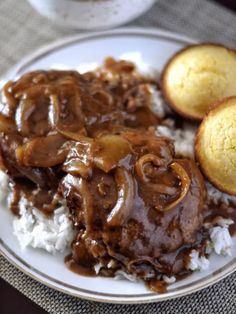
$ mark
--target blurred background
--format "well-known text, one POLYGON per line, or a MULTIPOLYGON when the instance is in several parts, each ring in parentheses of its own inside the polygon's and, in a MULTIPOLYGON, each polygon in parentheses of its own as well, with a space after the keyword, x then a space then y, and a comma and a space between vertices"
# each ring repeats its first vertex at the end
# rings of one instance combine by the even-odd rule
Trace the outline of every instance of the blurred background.
POLYGON ((202 40, 219 41, 227 44, 236 46, 235 40, 236 36, 235 29, 235 20, 236 0, 230 0, 138 0, 131 0, 127 1, 119 0, 28 0, 0 0, 0 37, 1 41, 0 50, 0 74, 3 74, 9 67, 31 52, 42 46, 65 36, 76 34, 89 29, 110 28, 126 22, 126 25, 152 27, 162 28, 202 40), (139 17, 129 22, 132 18, 139 17), (153 3, 152 10, 149 9, 153 3), (89 11, 89 15, 84 13, 89 11), (95 10, 93 6, 97 6, 95 10), (143 11, 144 15, 140 15, 143 11))

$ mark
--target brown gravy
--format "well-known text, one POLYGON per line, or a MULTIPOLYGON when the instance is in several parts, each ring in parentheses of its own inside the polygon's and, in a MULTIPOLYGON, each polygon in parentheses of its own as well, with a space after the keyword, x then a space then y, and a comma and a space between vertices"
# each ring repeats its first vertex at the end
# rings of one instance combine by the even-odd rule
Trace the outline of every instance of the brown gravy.
MULTIPOLYGON (((236 233, 236 209, 232 206, 206 204, 206 192, 202 175, 194 161, 186 158, 176 158, 172 141, 164 137, 155 136, 155 127, 163 120, 151 110, 152 101, 150 87, 158 88, 157 83, 138 74, 133 64, 123 61, 117 62, 110 58, 105 63, 103 70, 81 74, 74 71, 36 71, 24 75, 17 81, 7 83, 3 89, 3 99, 0 105, 0 169, 8 173, 11 180, 11 209, 14 214, 19 215, 19 205, 23 198, 47 215, 52 214, 62 198, 65 202, 77 233, 72 245, 72 253, 65 258, 65 264, 74 272, 88 276, 96 276, 95 264, 101 265, 99 275, 114 276, 117 270, 123 270, 144 280, 150 289, 160 293, 166 291, 166 283, 158 279, 164 274, 179 279, 191 273, 185 270, 190 249, 196 248, 203 252, 208 234, 202 226, 202 222, 214 219, 218 216, 232 219, 235 223, 229 227, 232 235, 236 233)), ((177 119, 176 124, 182 123, 177 119)))
POLYGON ((90 266, 86 267, 87 266, 83 266, 75 262, 71 254, 67 256, 66 256, 64 260, 67 267, 73 272, 80 275, 85 276, 91 277, 96 276, 96 273, 94 269, 90 266))

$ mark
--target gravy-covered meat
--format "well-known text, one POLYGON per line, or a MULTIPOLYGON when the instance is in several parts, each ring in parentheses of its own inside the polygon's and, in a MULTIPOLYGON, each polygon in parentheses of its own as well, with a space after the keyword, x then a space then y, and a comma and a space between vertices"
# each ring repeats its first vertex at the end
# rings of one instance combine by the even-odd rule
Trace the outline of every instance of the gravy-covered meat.
POLYGON ((86 265, 91 271, 96 263, 101 263, 104 272, 107 267, 107 262, 112 259, 116 260, 120 268, 144 278, 154 277, 161 273, 172 275, 184 269, 184 263, 179 263, 178 254, 173 257, 173 253, 185 245, 187 254, 189 248, 195 244, 202 221, 202 213, 205 191, 203 179, 197 167, 192 160, 184 159, 175 159, 172 144, 169 140, 157 137, 150 132, 142 133, 126 130, 117 135, 102 135, 94 138, 88 159, 90 171, 86 176, 69 174, 62 180, 62 189, 75 224, 78 229, 78 235, 72 247, 72 256, 70 262, 86 265), (108 140, 109 145, 102 144, 109 136, 113 138, 108 140), (119 153, 115 150, 116 142, 119 147, 119 153), (86 262, 89 254, 91 263, 86 262), (84 258, 81 250, 86 251, 84 258), (117 160, 112 156, 116 153, 117 160), (96 161, 99 153, 99 163, 96 161))
POLYGON ((111 131, 115 128, 121 129, 124 125, 130 126, 134 124, 138 127, 144 127, 154 125, 160 120, 148 107, 151 100, 151 94, 148 88, 143 89, 143 85, 151 84, 150 80, 145 79, 138 74, 133 64, 124 61, 116 62, 110 58, 105 64, 105 68, 109 68, 111 74, 109 78, 102 72, 97 76, 92 72, 81 75, 75 71, 35 71, 24 75, 15 82, 11 81, 6 84, 2 91, 0 107, 0 130, 1 136, 0 147, 1 157, 1 169, 6 170, 11 177, 25 177, 37 184, 46 186, 51 185, 45 174, 45 168, 60 165, 64 162, 71 146, 74 146, 74 142, 81 138, 81 135, 91 137, 100 132, 111 131), (131 101, 134 94, 139 95, 138 105, 132 105, 132 111, 126 103, 131 101), (40 180, 35 172, 40 173, 40 180))
POLYGON ((159 124, 164 123, 160 108, 153 109, 153 91, 158 91, 158 85, 154 80, 141 76, 132 63, 108 58, 100 69, 82 74, 75 71, 35 71, 24 75, 17 80, 8 82, 2 90, 0 102, 0 168, 10 176, 10 206, 14 214, 20 215, 19 208, 27 203, 26 210, 35 208, 43 212, 47 217, 54 214, 57 206, 65 207, 69 223, 73 222, 76 236, 71 245, 71 255, 66 258, 66 264, 74 271, 88 275, 95 275, 99 264, 99 275, 115 276, 117 269, 147 280, 152 286, 159 285, 157 281, 164 274, 170 276, 186 271, 186 260, 190 250, 202 245, 202 224, 205 193, 204 181, 193 159, 176 158, 173 143, 170 139, 155 135, 155 127, 159 124))

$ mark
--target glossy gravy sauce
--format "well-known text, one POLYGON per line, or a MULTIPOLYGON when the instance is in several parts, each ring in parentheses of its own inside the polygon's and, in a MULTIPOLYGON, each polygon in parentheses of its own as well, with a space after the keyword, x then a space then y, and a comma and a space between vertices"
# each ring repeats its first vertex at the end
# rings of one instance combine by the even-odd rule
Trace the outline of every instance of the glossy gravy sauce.
MULTIPOLYGON (((236 233, 236 211, 234 206, 206 204, 204 180, 194 161, 186 158, 177 158, 174 153, 173 144, 169 139, 155 136, 155 126, 164 122, 152 109, 152 101, 150 87, 158 88, 156 82, 142 77, 136 73, 134 65, 128 62, 118 62, 108 58, 101 73, 90 72, 82 75, 74 71, 38 71, 27 74, 15 82, 10 82, 5 85, 0 110, 0 169, 8 173, 11 181, 10 207, 13 213, 19 215, 19 203, 24 199, 47 215, 51 215, 63 198, 69 211, 77 233, 71 247, 72 253, 65 258, 65 263, 69 269, 81 275, 96 276, 95 266, 99 265, 98 275, 114 276, 117 270, 122 270, 143 279, 151 290, 161 293, 166 291, 166 284, 160 279, 163 274, 179 279, 189 274, 186 267, 190 250, 194 248, 204 252, 205 242, 208 238, 208 233, 202 226, 202 221, 212 221, 218 216, 231 219, 235 222, 229 227, 232 235, 236 233)), ((181 123, 178 118, 174 117, 176 124, 181 123)))

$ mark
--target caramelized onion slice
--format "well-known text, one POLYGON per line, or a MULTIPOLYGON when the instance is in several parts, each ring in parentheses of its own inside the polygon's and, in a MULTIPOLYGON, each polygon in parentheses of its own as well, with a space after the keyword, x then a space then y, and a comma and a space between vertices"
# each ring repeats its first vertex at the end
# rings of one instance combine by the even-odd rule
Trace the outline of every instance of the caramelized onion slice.
POLYGON ((150 163, 159 168, 160 167, 164 167, 165 165, 165 161, 157 156, 153 154, 147 154, 143 156, 137 161, 135 166, 136 172, 141 181, 147 184, 150 184, 150 189, 153 190, 157 193, 169 195, 173 195, 177 192, 176 188, 167 186, 163 184, 155 183, 151 183, 151 179, 145 174, 145 166, 150 163))
POLYGON ((191 183, 189 176, 185 170, 179 163, 175 162, 173 162, 170 166, 171 169, 176 173, 178 178, 181 180, 181 184, 182 188, 181 193, 178 199, 173 202, 164 208, 164 211, 167 211, 177 206, 186 196, 189 190, 191 183))
POLYGON ((68 173, 63 179, 61 183, 62 187, 62 192, 68 204, 73 204, 72 208, 70 207, 72 215, 71 218, 74 220, 75 226, 78 226, 78 221, 82 220, 81 219, 81 213, 83 216, 83 222, 86 227, 86 232, 89 232, 92 228, 92 223, 94 218, 93 205, 93 200, 89 186, 88 181, 83 179, 84 178, 74 176, 68 173))
POLYGON ((101 114, 102 113, 104 112, 106 115, 106 113, 111 111, 113 107, 114 103, 113 95, 104 89, 93 89, 95 90, 91 90, 91 94, 95 100, 99 103, 100 107, 101 114))
POLYGON ((85 129, 81 129, 81 130, 77 132, 73 132, 61 130, 58 130, 61 135, 71 140, 82 143, 88 143, 92 141, 93 141, 92 138, 86 136, 86 131, 85 129))
POLYGON ((126 157, 131 157, 131 147, 128 141, 119 135, 114 135, 108 134, 100 137, 95 141, 94 152, 93 151, 94 157, 94 164, 100 169, 107 173, 108 172, 115 167, 125 165, 125 161, 126 157))
POLYGON ((77 159, 77 158, 73 158, 68 161, 64 162, 62 170, 66 172, 73 175, 78 175, 86 179, 91 175, 92 171, 92 169, 87 165, 80 160, 77 159))
POLYGON ((73 84, 60 85, 60 89, 56 91, 57 93, 52 92, 50 95, 50 101, 51 105, 50 107, 49 116, 52 127, 56 128, 58 131, 75 132, 75 133, 82 129, 84 125, 84 116, 81 107, 82 105, 81 100, 81 96, 77 86, 76 88, 73 84))
POLYGON ((38 137, 31 140, 22 146, 18 147, 16 151, 16 158, 20 165, 32 167, 51 167, 63 163, 67 155, 69 148, 68 144, 66 146, 67 139, 58 134, 50 135, 46 137, 38 137))
POLYGON ((111 211, 107 218, 107 225, 110 227, 122 226, 125 223, 128 216, 133 207, 135 194, 135 183, 133 178, 129 171, 128 171, 124 168, 117 168, 116 172, 115 173, 115 180, 117 184, 118 190, 118 195, 116 204, 111 211))
POLYGON ((50 131, 51 127, 48 121, 48 114, 49 100, 48 96, 46 92, 46 87, 38 85, 36 86, 32 86, 26 90, 19 101, 19 104, 16 110, 15 118, 18 131, 24 136, 32 137, 32 136, 42 136, 46 134, 50 131))
POLYGON ((63 165, 63 169, 64 171, 73 175, 79 175, 84 178, 88 178, 92 171, 91 163, 92 161, 91 149, 94 142, 94 140, 90 138, 82 137, 81 139, 72 145, 67 157, 67 158, 63 165))
POLYGON ((12 81, 8 81, 3 87, 1 92, 0 99, 0 110, 3 114, 8 116, 9 117, 13 116, 15 112, 15 110, 17 106, 17 101, 14 96, 12 92, 12 88, 14 84, 12 81))
POLYGON ((139 158, 139 160, 137 161, 135 166, 136 172, 139 177, 142 181, 143 182, 149 182, 150 180, 151 179, 147 177, 144 171, 145 167, 148 163, 152 163, 154 166, 159 167, 164 166, 165 164, 163 160, 157 156, 153 154, 147 154, 139 158))

